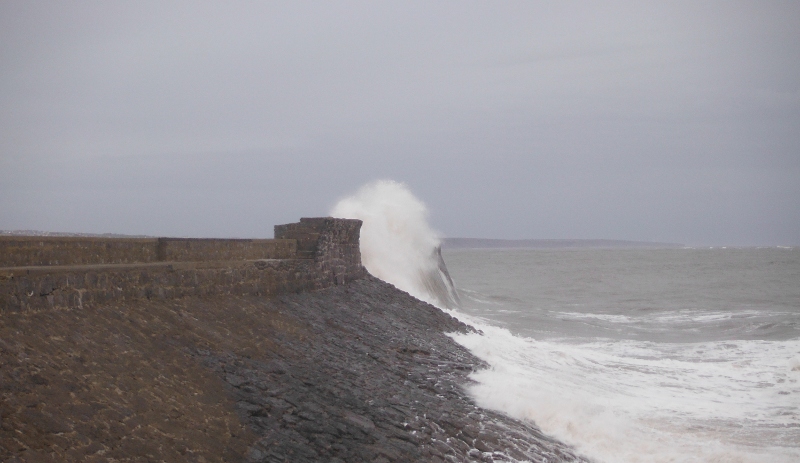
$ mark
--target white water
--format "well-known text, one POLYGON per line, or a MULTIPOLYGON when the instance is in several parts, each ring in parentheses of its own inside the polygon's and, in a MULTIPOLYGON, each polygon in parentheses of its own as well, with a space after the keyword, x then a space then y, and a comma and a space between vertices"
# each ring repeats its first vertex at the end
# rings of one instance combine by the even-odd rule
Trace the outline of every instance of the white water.
POLYGON ((504 412, 515 418, 533 421, 547 433, 575 446, 587 456, 607 462, 800 462, 798 419, 796 397, 800 396, 799 341, 747 341, 665 345, 638 341, 599 341, 580 344, 536 340, 512 335, 508 330, 477 323, 484 334, 455 335, 455 339, 492 366, 471 376, 478 384, 469 388, 479 405, 504 412))
POLYGON ((424 301, 434 303, 436 299, 428 293, 420 276, 438 271, 438 262, 433 253, 440 243, 439 235, 428 224, 428 211, 426 206, 412 194, 405 185, 391 180, 379 180, 363 186, 354 194, 339 201, 329 214, 334 217, 363 220, 360 237, 360 248, 362 256, 362 263, 371 274, 424 301))
MULTIPOLYGON (((764 312, 744 310, 734 313, 711 306, 707 309, 680 307, 681 300, 663 311, 642 316, 635 312, 615 313, 567 310, 547 311, 521 332, 536 333, 539 326, 547 324, 549 336, 515 335, 498 325, 498 316, 536 308, 518 295, 506 294, 493 285, 491 295, 468 288, 463 292, 484 311, 449 311, 452 315, 482 330, 483 334, 454 335, 454 339, 492 366, 471 376, 477 382, 468 389, 479 405, 501 411, 513 417, 534 422, 547 433, 576 447, 582 454, 601 462, 800 462, 800 339, 705 340, 696 342, 625 339, 626 330, 636 328, 642 333, 689 328, 687 332, 702 332, 714 323, 759 318, 764 312), (582 335, 553 336, 562 324, 601 323, 604 330, 624 333, 617 338, 582 335)), ((434 301, 415 276, 437 265, 430 252, 438 243, 438 237, 427 224, 427 209, 403 185, 389 181, 371 183, 338 204, 331 215, 364 220, 361 249, 366 268, 373 274, 423 300, 434 301)), ((598 297, 603 285, 589 291, 598 297)), ((666 303, 661 292, 655 303, 666 303)), ((566 289, 550 287, 552 293, 566 289)), ((506 277, 494 275, 494 282, 506 277)), ((458 274, 451 268, 458 284, 458 274)))
POLYGON ((461 311, 473 315, 486 335, 455 336, 457 340, 493 367, 473 375, 478 384, 469 389, 479 404, 537 424, 546 432, 570 444, 600 462, 800 462, 800 287, 800 254, 795 250, 770 249, 692 250, 461 250, 444 253, 462 295, 461 311))

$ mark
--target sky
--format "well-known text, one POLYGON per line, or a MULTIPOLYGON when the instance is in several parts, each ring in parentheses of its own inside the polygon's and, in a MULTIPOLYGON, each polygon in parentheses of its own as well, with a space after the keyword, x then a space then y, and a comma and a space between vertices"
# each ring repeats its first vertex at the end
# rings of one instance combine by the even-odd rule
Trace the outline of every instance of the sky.
POLYGON ((403 183, 430 208, 430 222, 443 236, 522 239, 620 239, 704 245, 800 245, 800 2, 678 1, 664 2, 420 1, 387 2, 7 1, 0 2, 0 229, 206 237, 272 237, 272 226, 327 214, 336 202, 370 181, 389 178, 403 183))

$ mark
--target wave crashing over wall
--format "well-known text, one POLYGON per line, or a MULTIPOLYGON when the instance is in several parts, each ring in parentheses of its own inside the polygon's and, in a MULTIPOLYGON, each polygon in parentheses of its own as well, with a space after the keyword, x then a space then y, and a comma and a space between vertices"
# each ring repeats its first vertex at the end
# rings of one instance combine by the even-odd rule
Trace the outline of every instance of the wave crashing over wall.
POLYGON ((363 221, 360 239, 362 263, 371 274, 420 299, 443 308, 456 308, 459 304, 458 296, 441 254, 439 234, 428 225, 428 210, 424 203, 414 196, 404 184, 390 180, 378 180, 362 186, 356 193, 339 201, 330 212, 332 217, 359 219, 363 221))

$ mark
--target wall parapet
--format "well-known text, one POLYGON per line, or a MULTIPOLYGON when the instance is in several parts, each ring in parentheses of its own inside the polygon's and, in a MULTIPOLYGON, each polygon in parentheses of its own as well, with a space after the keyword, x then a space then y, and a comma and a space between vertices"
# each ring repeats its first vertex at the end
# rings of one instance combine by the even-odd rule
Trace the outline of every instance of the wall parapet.
POLYGON ((283 293, 316 290, 348 282, 362 277, 367 273, 361 264, 359 242, 361 220, 325 218, 302 218, 299 223, 275 226, 275 239, 236 239, 29 237, 0 237, 0 311, 43 310, 55 308, 78 308, 88 305, 123 300, 221 295, 248 295, 271 296, 283 293))
POLYGON ((296 241, 279 239, 214 239, 192 238, 123 238, 2 236, 0 240, 0 267, 43 266, 109 264, 129 264, 178 261, 250 260, 259 259, 286 259, 297 258, 296 241))

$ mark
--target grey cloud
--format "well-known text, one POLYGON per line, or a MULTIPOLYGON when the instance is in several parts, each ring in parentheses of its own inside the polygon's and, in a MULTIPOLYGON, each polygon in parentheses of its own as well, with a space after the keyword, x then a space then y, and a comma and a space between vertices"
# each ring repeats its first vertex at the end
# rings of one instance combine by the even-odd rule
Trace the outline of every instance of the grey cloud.
POLYGON ((280 3, 153 2, 119 3, 3 2, 0 13, 0 228, 219 236, 266 236, 274 223, 327 212, 336 199, 375 177, 404 181, 432 208, 434 224, 447 235, 522 238, 608 238, 726 244, 800 244, 800 8, 793 3, 759 2, 582 3, 486 2, 302 2, 280 3))

